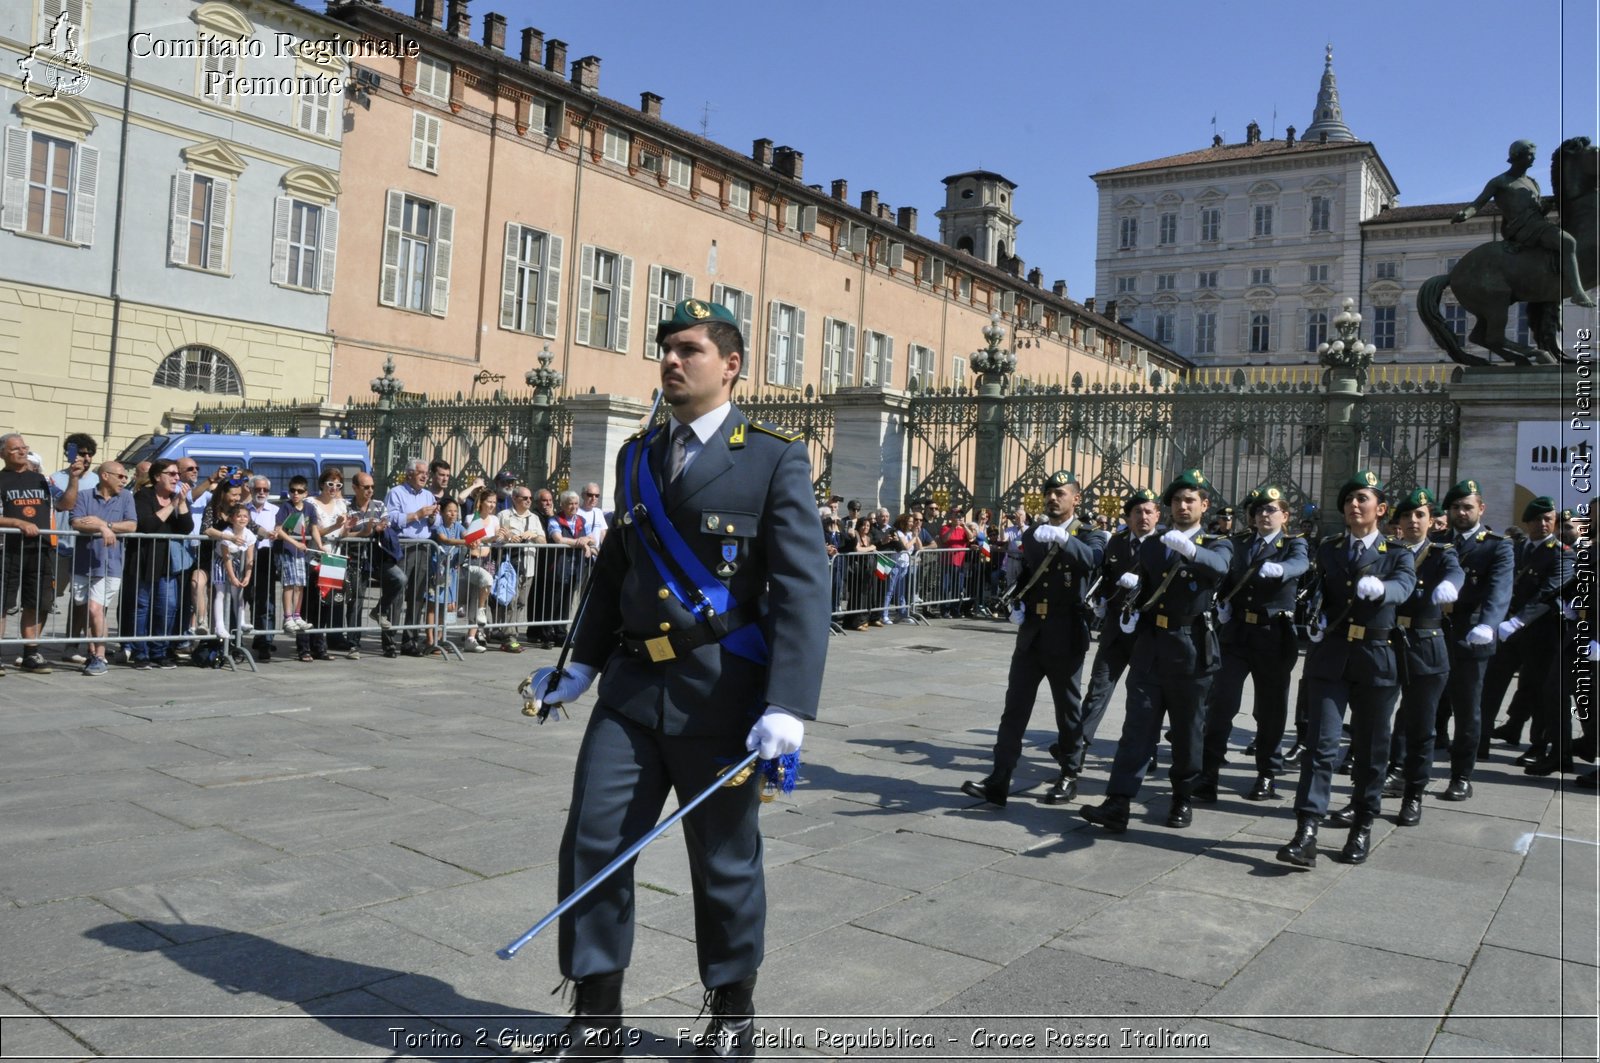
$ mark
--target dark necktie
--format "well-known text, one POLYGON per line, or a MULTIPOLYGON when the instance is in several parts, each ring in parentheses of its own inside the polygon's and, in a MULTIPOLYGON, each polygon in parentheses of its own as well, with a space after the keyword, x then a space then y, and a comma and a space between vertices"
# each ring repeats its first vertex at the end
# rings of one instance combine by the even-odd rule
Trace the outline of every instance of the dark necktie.
POLYGON ((1359 540, 1353 539, 1351 543, 1349 562, 1353 568, 1358 563, 1365 550, 1365 545, 1359 540))
POLYGON ((687 448, 692 429, 687 425, 680 425, 673 431, 670 448, 668 480, 669 484, 674 483, 679 479, 686 465, 688 453, 687 448))
POLYGON ((1266 541, 1258 536, 1253 543, 1249 557, 1250 563, 1253 563, 1260 558, 1266 547, 1266 541))

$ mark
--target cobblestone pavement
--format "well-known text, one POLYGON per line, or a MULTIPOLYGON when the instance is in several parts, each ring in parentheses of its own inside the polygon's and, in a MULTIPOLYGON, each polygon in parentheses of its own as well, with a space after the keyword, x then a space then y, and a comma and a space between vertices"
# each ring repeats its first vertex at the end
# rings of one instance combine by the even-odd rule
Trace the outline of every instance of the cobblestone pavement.
MULTIPOLYGON (((1122 714, 1119 694, 1095 745, 1079 802, 1058 808, 1034 799, 1048 781, 1049 700, 1042 700, 1008 808, 977 807, 958 787, 986 770, 1012 638, 1006 625, 961 621, 890 627, 833 639, 821 721, 808 729, 802 787, 763 809, 769 887, 768 954, 757 996, 766 1058, 1140 1058, 1595 1059, 1597 803, 1593 794, 1523 775, 1499 743, 1466 804, 1427 803, 1420 827, 1376 826, 1372 859, 1355 869, 1324 858, 1313 872, 1293 872, 1272 857, 1294 828, 1288 798, 1262 806, 1239 799, 1252 774, 1236 753, 1217 805, 1198 807, 1190 830, 1165 829, 1166 779, 1148 780, 1126 835, 1099 834, 1076 815, 1081 800, 1099 801, 1122 714)), ((0 1057, 10 1058, 465 1058, 533 1042, 565 1021, 552 931, 507 964, 492 955, 554 903, 556 854, 587 697, 571 721, 538 726, 520 715, 515 682, 552 652, 448 662, 409 659, 267 664, 259 675, 194 670, 6 676, 0 683, 0 1057)), ((637 943, 624 994, 638 1058, 689 1056, 699 1008, 687 866, 674 833, 640 858, 637 943)))

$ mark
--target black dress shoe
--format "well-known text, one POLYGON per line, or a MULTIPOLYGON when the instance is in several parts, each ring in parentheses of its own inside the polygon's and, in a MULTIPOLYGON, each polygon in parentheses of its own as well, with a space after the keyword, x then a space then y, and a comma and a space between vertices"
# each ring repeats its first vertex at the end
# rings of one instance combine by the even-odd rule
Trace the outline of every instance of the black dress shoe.
POLYGON ((580 1060, 601 1063, 620 1059, 623 1051, 624 1033, 621 1018, 621 991, 623 972, 578 979, 574 983, 574 1016, 560 1032, 541 1039, 535 1053, 518 1053, 516 1058, 534 1059, 551 1063, 580 1060))
POLYGON ((1286 763, 1292 763, 1298 761, 1302 756, 1305 751, 1304 745, 1297 740, 1291 746, 1285 753, 1285 759, 1286 763))
POLYGON ((1440 800, 1457 802, 1469 799, 1473 794, 1472 786, 1469 780, 1457 777, 1452 779, 1445 790, 1438 795, 1440 800))
POLYGON ((1408 793, 1403 797, 1401 806, 1397 816, 1397 824, 1401 826, 1415 826, 1420 822, 1422 811, 1421 793, 1408 793))
POLYGON ((1257 750, 1257 743, 1253 740, 1243 749, 1243 755, 1247 757, 1255 757, 1257 750))
POLYGON ((1574 787, 1590 790, 1595 790, 1600 784, 1600 771, 1592 770, 1577 776, 1573 781, 1574 787))
POLYGON ((1386 775, 1381 792, 1383 797, 1399 797, 1404 793, 1405 787, 1404 778, 1400 772, 1392 770, 1386 775))
POLYGON ((1343 829, 1353 826, 1357 819, 1358 815, 1354 802, 1328 816, 1327 821, 1330 826, 1343 829))
POLYGON ((1290 842, 1278 850, 1276 857, 1279 861, 1304 869, 1309 869, 1315 867, 1317 855, 1317 820, 1310 816, 1301 816, 1298 821, 1297 832, 1290 842))
POLYGON ((705 1032, 696 1038, 699 1057, 738 1061, 747 1061, 755 1059, 753 993, 756 977, 752 975, 743 981, 707 991, 705 1006, 713 1016, 705 1032))
POLYGON ((1341 860, 1347 864, 1358 865, 1365 862, 1370 852, 1370 817, 1363 816, 1351 829, 1341 853, 1341 860))
POLYGON ((1587 763, 1595 763, 1597 756, 1597 746, 1600 742, 1595 733, 1591 732, 1580 736, 1571 746, 1572 752, 1574 757, 1587 763))
POLYGON ((979 781, 970 780, 963 782, 961 789, 964 794, 1003 808, 1007 802, 1009 783, 999 783, 989 777, 979 781))
POLYGON ((1127 798, 1112 796, 1107 798, 1099 805, 1081 807, 1079 811, 1082 818, 1091 823, 1105 828, 1113 833, 1120 834, 1126 831, 1129 819, 1129 802, 1127 798))
POLYGON ((1259 776, 1251 790, 1245 795, 1245 799, 1256 802, 1275 799, 1277 795, 1273 776, 1263 774, 1259 776))
POLYGON ((1047 804, 1061 804, 1070 802, 1075 796, 1077 791, 1076 778, 1063 771, 1040 798, 1041 802, 1047 804))
POLYGON ((1544 745, 1531 745, 1527 751, 1515 758, 1513 762, 1516 766, 1525 767, 1532 765, 1546 759, 1546 751, 1544 745))
POLYGON ((1206 777, 1196 784, 1190 794, 1190 799, 1197 803, 1215 803, 1219 798, 1217 782, 1214 778, 1206 777))
POLYGON ((1490 732, 1491 737, 1513 746, 1521 745, 1521 726, 1508 720, 1505 724, 1492 728, 1490 732))
POLYGON ((1187 800, 1174 799, 1166 821, 1166 826, 1173 829, 1183 829, 1191 825, 1193 818, 1192 807, 1187 800))
POLYGON ((1573 769, 1573 762, 1569 760, 1564 761, 1552 754, 1524 767, 1524 775, 1543 777, 1560 772, 1569 774, 1573 769))

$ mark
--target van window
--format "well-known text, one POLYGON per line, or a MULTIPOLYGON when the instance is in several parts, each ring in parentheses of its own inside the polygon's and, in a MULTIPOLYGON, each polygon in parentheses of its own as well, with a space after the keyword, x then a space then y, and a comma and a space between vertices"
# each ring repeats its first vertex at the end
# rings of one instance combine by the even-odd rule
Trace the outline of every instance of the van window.
POLYGON ((153 459, 160 449, 167 442, 168 436, 147 434, 139 437, 121 452, 117 460, 130 471, 140 462, 153 459))
POLYGON ((268 476, 272 484, 274 495, 282 495, 287 489, 289 480, 296 475, 305 476, 309 484, 315 484, 316 472, 313 459, 309 457, 299 458, 276 457, 257 459, 251 467, 252 474, 268 476))

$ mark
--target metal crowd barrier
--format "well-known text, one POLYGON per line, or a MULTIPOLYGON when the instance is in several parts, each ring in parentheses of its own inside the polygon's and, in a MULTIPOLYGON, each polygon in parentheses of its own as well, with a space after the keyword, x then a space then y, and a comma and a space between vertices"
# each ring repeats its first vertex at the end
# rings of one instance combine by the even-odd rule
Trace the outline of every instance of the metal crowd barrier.
POLYGON ((999 575, 999 558, 985 559, 978 547, 966 548, 930 548, 912 552, 906 565, 894 564, 898 555, 889 552, 861 551, 840 553, 830 559, 832 598, 831 619, 837 630, 861 630, 875 621, 925 623, 932 615, 955 616, 989 616, 1004 584, 999 575))
POLYGON ((375 539, 347 536, 326 545, 346 562, 343 577, 320 588, 320 553, 309 549, 297 631, 285 629, 283 581, 277 557, 288 548, 279 542, 258 550, 249 585, 236 593, 217 594, 216 542, 197 535, 126 533, 115 536, 122 559, 122 577, 109 575, 117 566, 91 546, 100 534, 47 528, 34 538, 15 528, 0 529, 0 601, 7 622, 0 639, 10 653, 16 646, 88 650, 88 643, 102 644, 107 663, 175 662, 198 653, 219 667, 254 669, 263 646, 290 646, 314 656, 373 649, 416 647, 417 654, 461 659, 467 636, 484 631, 484 641, 561 640, 571 619, 588 564, 579 551, 557 545, 488 542, 486 558, 471 558, 471 547, 447 547, 431 540, 402 540, 403 558, 394 561, 375 539), (510 598, 502 604, 492 592, 503 562, 511 565, 510 598), (91 559, 73 567, 80 552, 91 559))

